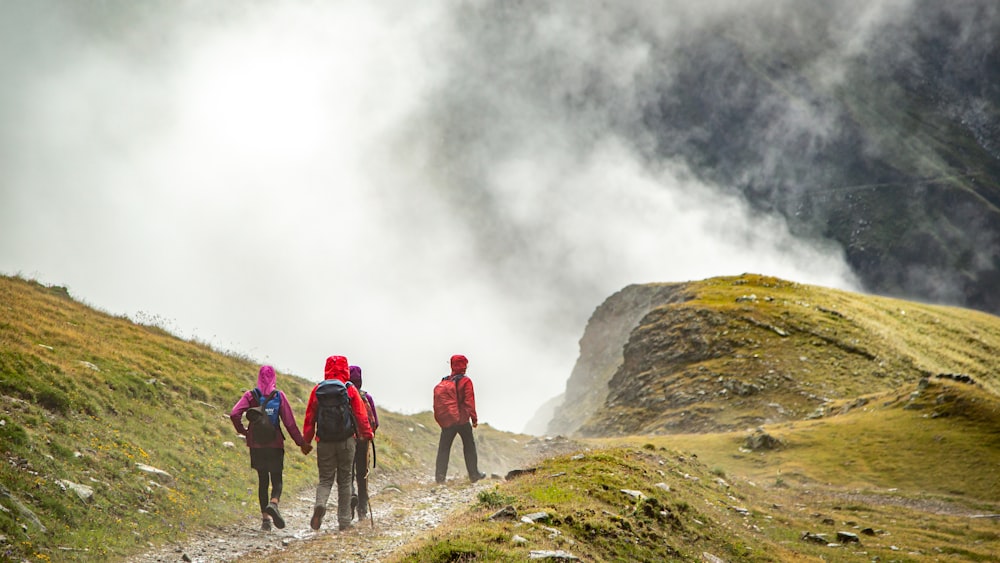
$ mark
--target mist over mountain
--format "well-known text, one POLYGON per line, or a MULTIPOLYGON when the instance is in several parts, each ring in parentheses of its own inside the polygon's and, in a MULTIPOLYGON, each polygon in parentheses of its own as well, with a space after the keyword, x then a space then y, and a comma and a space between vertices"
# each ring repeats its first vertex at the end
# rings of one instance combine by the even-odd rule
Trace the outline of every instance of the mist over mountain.
POLYGON ((0 172, 0 269, 69 288, 72 294, 108 311, 164 319, 174 332, 240 351, 307 378, 318 377, 326 354, 342 353, 365 368, 384 403, 406 413, 427 409, 429 383, 440 377, 452 352, 470 356, 484 404, 484 421, 518 430, 537 407, 562 390, 576 358, 580 334, 595 306, 626 285, 758 272, 801 282, 997 310, 997 8, 992 2, 724 0, 658 3, 409 2, 136 2, 95 1, 0 4, 0 172))
MULTIPOLYGON (((540 112, 573 129, 577 148, 584 151, 606 140, 608 130, 650 170, 669 166, 744 199, 760 213, 779 214, 799 239, 834 241, 844 249, 847 261, 869 291, 999 311, 1000 165, 1000 85, 1000 6, 990 1, 767 1, 741 2, 575 4, 564 8, 530 2, 469 5, 457 17, 466 40, 448 67, 482 85, 481 89, 442 91, 436 129, 500 160, 513 148, 486 142, 503 137, 510 119, 539 122, 532 139, 544 144, 553 123, 537 120, 540 112)), ((468 183, 461 192, 468 205, 489 206, 488 189, 468 183)))

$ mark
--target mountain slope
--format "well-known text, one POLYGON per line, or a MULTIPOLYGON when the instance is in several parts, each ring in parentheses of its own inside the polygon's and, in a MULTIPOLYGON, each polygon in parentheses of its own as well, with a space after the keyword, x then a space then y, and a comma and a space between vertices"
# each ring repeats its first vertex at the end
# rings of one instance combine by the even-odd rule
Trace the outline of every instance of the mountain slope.
MULTIPOLYGON (((141 325, 95 310, 71 298, 63 287, 49 287, 20 278, 0 277, 0 456, 0 560, 108 561, 123 558, 167 541, 177 541, 199 528, 228 524, 254 511, 256 475, 250 468, 245 445, 233 429, 227 413, 243 392, 255 385, 259 365, 248 358, 220 353, 203 344, 181 340, 154 326, 141 325)), ((382 409, 377 447, 378 473, 430 475, 439 433, 429 412, 405 416, 382 409)), ((524 458, 526 437, 504 433, 481 424, 477 437, 482 468, 503 472, 524 458)), ((287 440, 284 488, 289 495, 316 483, 315 457, 303 455, 287 440)), ((300 426, 312 382, 289 374, 278 374, 278 386, 287 394, 300 426)), ((461 475, 461 455, 452 457, 451 475, 461 475)), ((378 385, 373 377, 368 383, 377 398, 378 385)))
POLYGON ((551 458, 491 492, 478 495, 481 502, 402 550, 392 561, 441 561, 456 560, 521 561, 535 552, 563 553, 591 561, 992 561, 1000 547, 995 519, 1000 517, 1000 397, 974 384, 949 378, 931 378, 887 392, 840 404, 821 418, 765 426, 749 436, 745 431, 618 437, 583 441, 590 446, 574 454, 551 458), (751 437, 764 434, 775 441, 770 447, 753 447, 751 437), (496 516, 503 505, 514 517, 496 516))
MULTIPOLYGON (((601 404, 577 430, 584 435, 645 434, 741 429, 769 422, 799 419, 823 410, 829 402, 895 388, 927 376, 951 373, 969 375, 990 392, 1000 392, 1000 381, 992 363, 1000 351, 1000 319, 981 312, 857 294, 752 275, 670 285, 671 298, 651 307, 647 315, 610 339, 623 343, 621 362, 605 380, 568 380, 567 394, 587 395, 588 404, 601 404)), ((609 323, 615 303, 634 291, 650 292, 631 285, 596 311, 587 329, 609 323)), ((571 403, 564 403, 553 419, 562 421, 580 419, 571 403)), ((588 353, 582 349, 576 370, 586 372, 588 353)))
POLYGON ((599 343, 601 353, 581 349, 572 401, 562 404, 555 417, 575 415, 581 404, 600 404, 578 430, 584 447, 577 453, 549 459, 480 497, 480 503, 403 550, 393 561, 517 561, 541 553, 604 561, 988 561, 1000 550, 1000 382, 994 366, 1000 344, 1000 319, 980 312, 849 293, 752 274, 684 283, 626 287, 597 308, 581 343, 599 343), (602 382, 616 345, 623 346, 617 369, 602 382))

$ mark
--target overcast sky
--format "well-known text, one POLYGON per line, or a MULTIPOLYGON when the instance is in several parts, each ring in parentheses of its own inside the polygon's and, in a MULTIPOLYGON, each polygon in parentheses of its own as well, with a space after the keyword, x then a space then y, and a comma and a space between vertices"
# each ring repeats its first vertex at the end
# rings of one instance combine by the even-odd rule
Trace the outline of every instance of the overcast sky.
POLYGON ((752 215, 743 203, 693 179, 681 164, 639 157, 643 134, 625 135, 651 68, 649 40, 667 41, 671 30, 709 17, 682 6, 701 4, 723 13, 740 2, 677 3, 650 18, 635 8, 610 9, 598 3, 521 14, 488 2, 76 2, 0 2, 0 271, 68 287, 72 296, 107 312, 157 322, 186 338, 196 338, 311 380, 319 380, 327 355, 340 354, 364 369, 365 385, 382 408, 408 413, 430 409, 431 389, 454 353, 466 354, 477 391, 480 421, 518 432, 539 406, 565 388, 588 317, 605 298, 630 283, 681 281, 752 272, 847 289, 856 287, 838 247, 790 238, 780 218, 752 215), (622 36, 620 28, 640 23, 657 33, 622 36))

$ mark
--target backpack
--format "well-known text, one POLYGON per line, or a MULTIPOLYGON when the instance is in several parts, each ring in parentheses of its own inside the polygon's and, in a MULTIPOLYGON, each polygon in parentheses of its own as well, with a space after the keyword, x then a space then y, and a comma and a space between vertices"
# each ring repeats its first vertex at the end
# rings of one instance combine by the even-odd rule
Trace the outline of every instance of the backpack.
POLYGON ((320 383, 316 388, 315 395, 317 403, 316 416, 316 434, 321 441, 342 441, 354 435, 357 427, 348 392, 348 384, 336 379, 328 379, 320 383))
POLYGON ((369 400, 367 392, 360 389, 358 389, 359 394, 361 395, 362 401, 365 407, 369 423, 373 433, 377 430, 377 424, 376 419, 373 412, 373 408, 369 400))
POLYGON ((277 389, 264 399, 259 389, 255 388, 252 393, 259 406, 249 408, 246 413, 254 442, 258 444, 267 444, 271 442, 277 437, 279 430, 279 420, 281 401, 281 397, 277 389))
POLYGON ((460 419, 459 400, 458 395, 458 382, 465 375, 459 375, 453 378, 450 376, 444 378, 434 387, 433 398, 434 418, 441 428, 446 428, 454 426, 458 424, 460 419))

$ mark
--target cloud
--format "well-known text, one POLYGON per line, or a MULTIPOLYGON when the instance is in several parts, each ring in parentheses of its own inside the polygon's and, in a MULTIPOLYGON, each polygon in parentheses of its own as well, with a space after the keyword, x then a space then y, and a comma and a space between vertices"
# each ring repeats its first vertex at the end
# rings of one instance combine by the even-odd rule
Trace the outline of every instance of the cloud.
MULTIPOLYGON (((3 150, 0 270, 70 287, 72 294, 110 312, 159 317, 181 334, 232 349, 308 379, 320 379, 326 355, 342 354, 364 368, 366 386, 384 408, 408 412, 430 409, 430 390, 454 352, 468 355, 483 421, 517 432, 545 400, 564 390, 587 318, 603 299, 629 283, 684 280, 753 271, 836 287, 857 287, 837 247, 794 237, 777 217, 757 215, 732 194, 697 179, 683 163, 650 159, 651 134, 642 128, 642 107, 658 79, 670 81, 669 62, 656 58, 674 31, 711 16, 678 4, 678 16, 652 18, 633 7, 576 9, 484 3, 245 2, 209 9, 196 2, 129 4, 78 5, 72 3, 0 8, 6 39, 0 39, 0 70, 14 79, 0 87, 0 146, 3 150)), ((716 2, 712 8, 731 9, 739 3, 716 2)))

